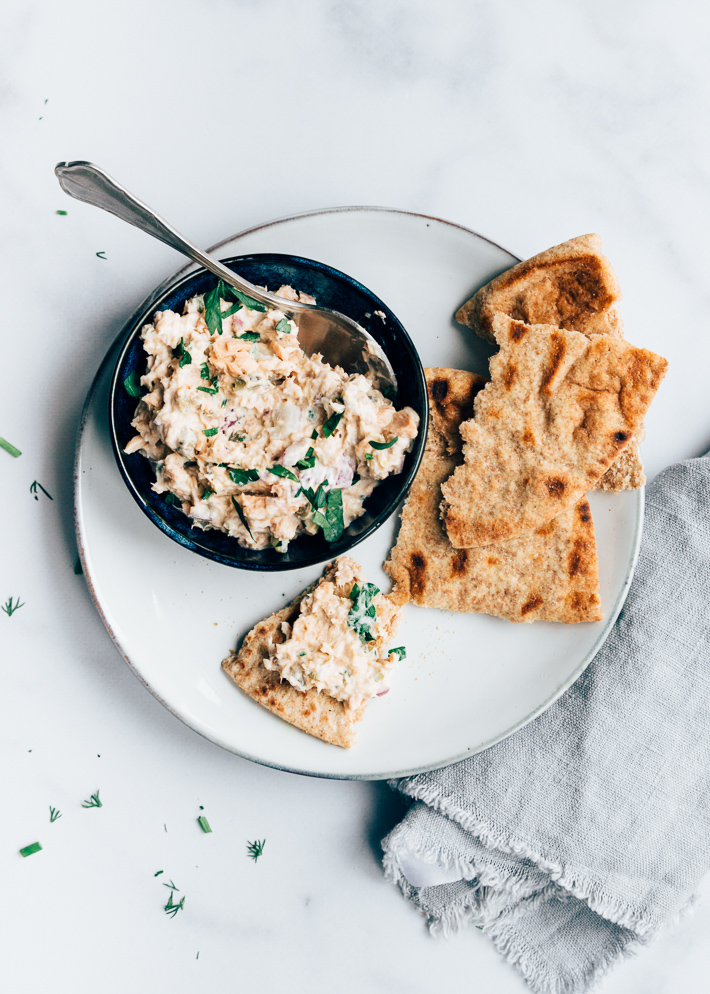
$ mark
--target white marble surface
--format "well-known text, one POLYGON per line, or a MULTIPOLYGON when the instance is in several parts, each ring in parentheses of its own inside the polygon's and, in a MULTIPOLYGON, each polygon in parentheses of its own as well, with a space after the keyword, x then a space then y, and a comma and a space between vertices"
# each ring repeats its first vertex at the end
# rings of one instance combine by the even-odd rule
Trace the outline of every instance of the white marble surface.
MULTIPOLYGON (((121 662, 104 630, 81 577, 75 576, 71 494, 74 435, 84 396, 108 343, 137 302, 180 263, 172 251, 60 193, 51 169, 60 158, 96 160, 203 245, 263 220, 312 208, 350 204, 386 205, 441 216, 474 228, 523 256, 582 232, 598 230, 621 278, 628 338, 666 354, 672 367, 649 416, 644 458, 651 477, 670 461, 699 454, 710 444, 707 240, 709 136, 708 14, 700 0, 674 6, 669 2, 598 3, 389 0, 351 3, 321 0, 125 0, 120 6, 72 0, 8 0, 0 13, 3 61, 0 89, 3 300, 0 433, 23 450, 15 461, 1 451, 0 600, 19 595, 26 604, 10 618, 0 614, 1 842, 0 985, 11 994, 53 990, 264 990, 411 992, 472 989, 521 994, 525 985, 476 930, 436 941, 379 870, 379 841, 402 811, 384 784, 309 780, 249 764, 199 738, 161 708, 121 662), (186 910, 170 921, 162 912, 167 876, 187 895, 186 910), (256 865, 245 857, 246 839, 267 838, 264 856, 256 865), (99 786, 105 805, 85 811, 80 802, 99 786), (44 852, 23 861, 16 851, 37 838, 44 852), (215 831, 204 836, 195 823, 201 804, 215 831), (28 487, 36 479, 53 495, 33 500, 28 487), (48 804, 60 807, 63 818, 49 825, 48 804)), ((710 974, 710 910, 703 904, 693 917, 617 968, 600 986, 606 994, 692 994, 706 990, 710 974)))

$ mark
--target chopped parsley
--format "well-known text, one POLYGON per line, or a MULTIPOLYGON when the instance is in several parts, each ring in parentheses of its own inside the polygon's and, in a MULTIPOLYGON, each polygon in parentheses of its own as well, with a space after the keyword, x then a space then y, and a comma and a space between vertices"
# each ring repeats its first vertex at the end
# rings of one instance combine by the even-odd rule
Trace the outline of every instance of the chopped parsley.
POLYGON ((140 378, 136 370, 134 370, 123 380, 123 385, 127 393, 134 398, 140 398, 142 394, 140 383, 140 378))
POLYGON ((238 467, 228 469, 228 474, 233 482, 239 486, 246 486, 248 483, 257 481, 260 477, 259 471, 256 469, 245 470, 238 467))
POLYGON ((322 483, 315 492, 310 488, 301 487, 297 493, 303 492, 311 504, 313 511, 312 519, 315 524, 322 529, 325 540, 329 542, 333 542, 340 538, 344 529, 342 498, 342 490, 334 489, 326 492, 322 483))
POLYGON ((298 482, 298 477, 290 470, 280 465, 275 465, 269 468, 269 472, 277 476, 289 479, 298 482))
POLYGON ((182 510, 182 502, 174 493, 170 492, 165 496, 165 502, 170 505, 177 508, 177 509, 182 510))
POLYGON ((16 458, 22 454, 21 451, 14 446, 6 440, 0 436, 0 447, 6 451, 11 455, 16 458))
POLYGON ((331 436, 335 431, 345 412, 334 412, 324 423, 322 427, 323 429, 323 433, 326 438, 331 436))
POLYGON ((365 458, 367 461, 371 461, 373 458, 373 454, 371 453, 367 453, 365 454, 365 458))
POLYGON ((221 283, 224 290, 225 296, 229 295, 235 300, 239 301, 248 309, 255 311, 266 312, 266 306, 243 293, 234 287, 221 283))
POLYGON ((310 446, 304 458, 296 462, 296 467, 302 470, 306 470, 314 467, 315 463, 315 456, 313 448, 310 446))
POLYGON ((203 435, 207 437, 211 437, 215 436, 218 432, 218 427, 214 427, 212 428, 203 430, 203 435))
POLYGON ((396 655, 400 661, 406 658, 406 647, 401 646, 388 650, 388 655, 396 655))
POLYGON ((39 842, 35 842, 19 850, 21 857, 26 857, 31 855, 43 849, 39 842))
POLYGON ((84 801, 81 806, 84 808, 99 808, 103 806, 101 801, 99 797, 99 789, 93 794, 91 795, 89 800, 84 801))
POLYGON ((221 296, 220 291, 222 284, 219 280, 217 287, 205 294, 203 298, 204 304, 204 319, 209 331, 211 335, 217 334, 222 335, 222 320, 223 316, 221 308, 221 296))
POLYGON ((318 434, 317 429, 314 429, 311 435, 311 439, 315 440, 316 439, 318 438, 318 434))
POLYGON ((256 862, 263 853, 263 851, 265 844, 265 840, 256 840, 253 842, 247 842, 247 855, 256 862))
POLYGON ((282 318, 275 326, 275 330, 282 333, 286 334, 290 334, 291 330, 290 322, 286 318, 282 318))
POLYGON ((238 339, 250 342, 260 341, 260 333, 256 332, 247 331, 241 335, 237 336, 238 339))
POLYGON ((376 609, 374 605, 374 598, 380 591, 373 583, 365 583, 362 588, 355 582, 350 595, 353 603, 347 619, 348 625, 353 629, 363 642, 372 641, 371 628, 376 618, 376 609))
POLYGON ((394 445, 398 440, 398 436, 396 436, 388 442, 382 442, 370 441, 370 446, 377 450, 383 450, 388 448, 394 445))
POLYGON ((212 495, 213 497, 214 492, 206 488, 201 498, 204 502, 204 500, 208 500, 212 495))
POLYGON ((200 367, 201 378, 206 380, 210 380, 210 373, 209 368, 207 362, 204 362, 200 367))
POLYGON ((206 818, 202 815, 197 818, 198 823, 202 829, 203 833, 211 833, 212 830, 206 818))
POLYGON ((250 528, 243 510, 241 506, 237 501, 233 494, 231 498, 234 507, 241 522, 249 533, 250 537, 254 540, 254 537, 250 528))
POLYGON ((179 365, 181 368, 189 364, 192 362, 190 353, 185 349, 184 345, 183 338, 181 338, 178 346, 179 350, 179 365))

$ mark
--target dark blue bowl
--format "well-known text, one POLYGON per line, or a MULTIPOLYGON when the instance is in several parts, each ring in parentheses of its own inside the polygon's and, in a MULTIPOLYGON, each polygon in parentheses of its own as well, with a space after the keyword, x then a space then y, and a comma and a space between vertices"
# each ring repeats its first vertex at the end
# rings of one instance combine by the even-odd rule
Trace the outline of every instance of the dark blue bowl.
POLYGON ((114 371, 109 398, 109 416, 113 449, 121 473, 134 499, 151 521, 176 542, 198 554, 228 566, 253 570, 274 571, 304 568, 342 555, 369 536, 391 516, 407 493, 421 461, 426 438, 428 415, 427 389, 420 359, 411 339, 397 318, 379 298, 351 277, 320 262, 289 255, 259 253, 220 260, 249 281, 274 291, 286 284, 314 296, 319 304, 350 316, 372 334, 386 352, 398 379, 397 407, 410 406, 420 415, 420 430, 412 451, 406 456, 403 471, 381 482, 364 504, 364 515, 352 522, 338 541, 329 544, 320 536, 303 535, 292 541, 285 555, 270 548, 258 551, 244 548, 224 532, 193 529, 189 518, 151 489, 155 478, 149 461, 139 453, 125 454, 124 448, 135 432, 131 425, 137 402, 123 388, 124 379, 133 371, 142 376, 147 366, 140 336, 141 327, 151 321, 156 310, 170 309, 180 313, 186 299, 214 288, 217 278, 205 270, 188 273, 156 295, 130 324, 114 371), (387 316, 385 322, 374 312, 379 310, 387 316))

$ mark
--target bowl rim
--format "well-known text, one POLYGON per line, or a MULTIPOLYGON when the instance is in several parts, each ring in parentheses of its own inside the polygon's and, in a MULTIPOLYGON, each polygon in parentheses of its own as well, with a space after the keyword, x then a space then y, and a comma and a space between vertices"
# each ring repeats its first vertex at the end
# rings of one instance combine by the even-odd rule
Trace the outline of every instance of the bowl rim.
MULTIPOLYGON (((196 276, 207 271, 192 262, 166 279, 149 293, 129 317, 115 341, 119 346, 114 361, 108 393, 108 422, 112 451, 121 476, 131 495, 141 510, 160 531, 184 548, 204 558, 229 567, 254 572, 270 573, 291 572, 319 565, 341 555, 345 555, 384 525, 400 507, 407 496, 423 458, 429 419, 429 397, 421 358, 405 327, 385 302, 358 280, 328 264, 295 254, 261 252, 227 256, 220 260, 225 264, 265 260, 281 261, 307 265, 327 274, 333 274, 370 298, 375 308, 383 309, 394 324, 406 347, 415 369, 418 391, 422 399, 419 429, 412 453, 413 457, 407 473, 397 474, 396 478, 401 481, 395 497, 359 535, 352 536, 346 547, 337 552, 329 552, 327 546, 318 553, 314 544, 314 555, 299 562, 274 561, 269 563, 241 561, 204 546, 174 528, 149 505, 133 480, 124 459, 124 453, 117 436, 116 413, 117 394, 122 385, 119 376, 124 360, 144 325, 149 322, 162 301, 196 276)), ((219 251, 220 243, 209 251, 214 255, 219 251)), ((236 549, 242 548, 235 540, 236 549)))

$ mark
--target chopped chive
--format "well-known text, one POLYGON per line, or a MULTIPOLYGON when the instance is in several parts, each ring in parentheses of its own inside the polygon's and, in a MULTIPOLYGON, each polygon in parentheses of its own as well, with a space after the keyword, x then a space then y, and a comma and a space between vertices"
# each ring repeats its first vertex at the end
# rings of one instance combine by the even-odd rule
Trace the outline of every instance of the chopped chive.
POLYGON ((298 482, 298 477, 290 470, 280 465, 275 465, 269 468, 269 472, 277 476, 293 480, 298 482))
POLYGON ((211 437, 215 436, 218 432, 218 427, 212 427, 214 428, 207 429, 202 432, 206 437, 211 437))
POLYGON ((105 251, 101 251, 96 253, 97 257, 103 260, 107 260, 106 259, 105 251))
POLYGON ((314 449, 310 446, 304 458, 296 462, 296 467, 302 470, 306 470, 314 467, 315 463, 315 458, 314 449))
POLYGON ((239 467, 236 467, 228 469, 228 474, 233 483, 239 486, 245 486, 249 483, 258 481, 260 477, 259 471, 256 469, 245 470, 239 467))
POLYGON ((199 816, 197 819, 198 823, 202 829, 204 833, 211 833, 212 830, 207 820, 204 816, 199 816))
POLYGON ((275 330, 282 333, 286 334, 290 334, 291 330, 290 322, 286 318, 282 318, 275 326, 275 330))
POLYGON ((15 458, 19 457, 22 453, 22 452, 6 440, 0 436, 0 448, 2 448, 15 458))
POLYGON ((42 846, 38 841, 23 848, 19 851, 21 856, 26 857, 35 853, 42 850, 42 846))
POLYGON ((210 380, 210 375, 209 368, 207 362, 205 362, 200 366, 200 370, 201 378, 203 379, 210 380))
POLYGON ((69 213, 65 210, 56 210, 55 214, 65 216, 69 213))
POLYGON ((161 871, 157 871, 154 875, 154 877, 156 877, 164 872, 163 870, 159 870, 161 871))
POLYGON ((370 441, 370 446, 377 450, 383 450, 388 448, 394 445, 398 440, 398 436, 396 436, 388 442, 382 442, 370 441))
POLYGON ((240 504, 235 499, 233 494, 231 498, 234 507, 241 522, 249 533, 249 534, 253 541, 254 539, 253 535, 246 518, 243 510, 240 504))
POLYGON ((210 388, 201 386, 196 388, 198 391, 205 392, 211 395, 215 395, 219 392, 219 388, 210 388))
POLYGON ((127 393, 134 398, 140 398, 142 394, 140 382, 140 378, 136 370, 134 370, 123 380, 123 385, 127 393))
POLYGON ((326 438, 331 436, 335 432, 344 412, 334 412, 326 421, 323 425, 323 433, 326 438))

